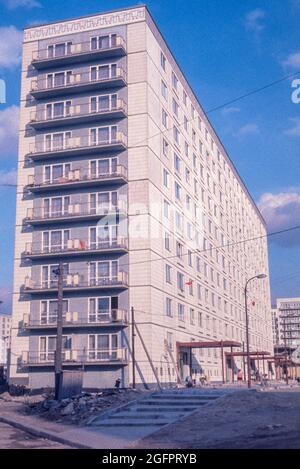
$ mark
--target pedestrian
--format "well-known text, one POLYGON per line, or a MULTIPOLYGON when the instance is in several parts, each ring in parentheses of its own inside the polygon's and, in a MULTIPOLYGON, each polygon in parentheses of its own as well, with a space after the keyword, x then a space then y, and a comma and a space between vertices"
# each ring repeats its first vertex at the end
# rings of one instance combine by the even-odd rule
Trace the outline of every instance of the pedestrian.
POLYGON ((115 383, 115 388, 118 389, 120 388, 121 380, 122 379, 118 378, 115 383))
POLYGON ((242 383, 243 379, 243 374, 241 369, 239 369, 237 373, 237 379, 238 383, 242 383))

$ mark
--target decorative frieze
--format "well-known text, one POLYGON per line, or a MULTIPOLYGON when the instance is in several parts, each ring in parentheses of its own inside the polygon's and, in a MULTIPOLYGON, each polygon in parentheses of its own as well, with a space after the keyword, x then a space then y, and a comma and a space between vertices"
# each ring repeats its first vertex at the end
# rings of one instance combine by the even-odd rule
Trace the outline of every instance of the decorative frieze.
POLYGON ((70 34, 79 33, 85 31, 131 23, 142 21, 145 19, 145 7, 136 9, 128 10, 113 13, 94 16, 74 20, 51 24, 43 26, 30 28, 24 31, 24 35, 23 42, 26 43, 33 41, 70 34))

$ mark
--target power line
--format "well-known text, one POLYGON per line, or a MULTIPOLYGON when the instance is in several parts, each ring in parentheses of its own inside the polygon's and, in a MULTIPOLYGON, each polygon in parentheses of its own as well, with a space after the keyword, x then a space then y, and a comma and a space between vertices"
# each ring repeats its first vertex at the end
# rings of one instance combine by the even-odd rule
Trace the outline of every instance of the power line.
MULTIPOLYGON (((291 74, 287 75, 279 79, 267 84, 263 86, 252 90, 220 105, 210 109, 203 113, 208 114, 216 111, 228 106, 229 105, 237 102, 250 96, 258 93, 265 90, 286 80, 298 75, 300 71, 298 71, 291 74)), ((166 129, 162 130, 146 138, 135 144, 132 148, 134 148, 140 145, 161 134, 168 132, 173 129, 173 126, 166 129)), ((0 187, 18 187, 18 185, 8 184, 0 184, 0 187)), ((187 120, 188 124, 193 121, 197 118, 192 118, 187 120)), ((28 162, 28 160, 18 160, 19 163, 23 162, 24 163, 28 162)), ((180 128, 186 122, 182 122, 179 125, 180 128)), ((20 187, 25 187, 21 185, 20 187)), ((23 130, 24 133, 26 130, 23 130)))

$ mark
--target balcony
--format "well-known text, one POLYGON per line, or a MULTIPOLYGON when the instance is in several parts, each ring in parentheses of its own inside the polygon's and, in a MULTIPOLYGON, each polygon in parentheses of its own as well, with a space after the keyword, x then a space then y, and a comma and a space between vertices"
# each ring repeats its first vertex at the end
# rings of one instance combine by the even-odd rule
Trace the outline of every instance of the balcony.
POLYGON ((65 96, 69 93, 76 94, 74 93, 89 92, 107 89, 124 87, 127 83, 126 78, 126 72, 118 66, 114 72, 109 71, 108 75, 92 77, 90 72, 77 73, 73 73, 70 75, 59 80, 50 80, 46 77, 44 77, 32 80, 30 94, 36 99, 49 98, 61 95, 65 96))
POLYGON ((100 254, 119 253, 126 253, 128 250, 128 240, 124 237, 118 237, 114 239, 104 240, 97 243, 89 243, 86 241, 79 239, 69 239, 65 245, 44 246, 40 243, 26 243, 24 257, 28 259, 36 259, 66 257, 80 257, 100 254))
POLYGON ((127 114, 127 107, 125 102, 121 99, 117 99, 116 103, 108 108, 100 109, 93 112, 90 108, 90 104, 81 104, 72 106, 65 108, 63 113, 58 115, 49 115, 46 108, 39 111, 32 111, 30 117, 30 126, 37 130, 62 126, 95 122, 100 122, 104 120, 125 118, 127 114))
MULTIPOLYGON (((128 273, 120 270, 116 276, 103 277, 97 278, 87 279, 83 276, 77 273, 71 274, 67 274, 64 280, 64 287, 63 285, 64 292, 93 291, 97 290, 124 289, 128 288, 128 273)), ((56 280, 52 280, 46 281, 41 284, 34 282, 30 277, 26 277, 24 282, 23 291, 31 294, 52 293, 52 292, 57 293, 58 288, 56 280)))
POLYGON ((126 217, 127 213, 127 204, 121 199, 120 199, 117 206, 110 204, 100 205, 96 207, 92 206, 88 203, 84 204, 80 203, 70 204, 65 209, 44 211, 41 209, 28 208, 26 218, 24 219, 24 223, 34 226, 34 225, 53 224, 71 222, 98 220, 103 217, 110 217, 114 218, 119 217, 126 217))
MULTIPOLYGON (((63 317, 63 328, 84 328, 107 327, 126 327, 128 324, 128 314, 126 310, 120 309, 114 309, 112 310, 99 311, 95 313, 91 313, 88 315, 80 316, 78 312, 66 312, 63 317)), ((49 313, 46 315, 41 313, 39 318, 33 318, 28 314, 24 314, 23 319, 23 328, 28 330, 35 329, 39 330, 42 329, 57 329, 57 319, 56 315, 52 315, 49 313)))
MULTIPOLYGON (((62 354, 63 362, 63 366, 94 365, 126 365, 128 362, 128 356, 126 347, 121 348, 97 350, 96 349, 88 350, 76 350, 72 349, 64 350, 62 354)), ((54 367, 55 351, 23 351, 19 361, 21 367, 27 368, 28 367, 54 367)))
POLYGON ((89 61, 100 60, 108 58, 112 58, 121 57, 126 55, 126 44, 124 39, 120 36, 111 36, 109 41, 102 47, 93 48, 91 41, 71 44, 72 43, 60 44, 61 47, 49 50, 50 48, 33 51, 31 64, 38 70, 54 67, 62 66, 89 61))
POLYGON ((104 173, 98 174, 91 173, 78 169, 71 170, 66 176, 51 180, 47 180, 43 182, 39 182, 39 179, 35 179, 34 175, 29 175, 27 184, 25 187, 33 193, 47 192, 51 191, 75 189, 85 187, 97 186, 100 184, 102 186, 119 184, 123 184, 127 183, 127 168, 122 165, 117 165, 115 169, 104 173))
POLYGON ((107 140, 99 140, 95 141, 89 137, 72 137, 64 139, 60 142, 56 142, 52 140, 48 142, 35 143, 30 145, 29 152, 26 156, 32 160, 42 160, 56 157, 60 157, 79 156, 77 155, 105 152, 116 152, 125 150, 127 146, 127 138, 123 133, 118 131, 115 136, 107 140))

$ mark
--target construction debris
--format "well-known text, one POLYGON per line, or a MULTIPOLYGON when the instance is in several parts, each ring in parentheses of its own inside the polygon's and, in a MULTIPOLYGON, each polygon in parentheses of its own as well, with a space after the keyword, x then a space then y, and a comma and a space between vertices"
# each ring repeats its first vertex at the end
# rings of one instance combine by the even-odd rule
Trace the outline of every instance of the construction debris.
POLYGON ((136 399, 142 394, 148 391, 141 390, 125 389, 108 389, 95 393, 83 392, 70 398, 67 398, 60 401, 56 401, 53 394, 43 395, 39 401, 35 401, 25 400, 25 414, 38 415, 49 420, 67 423, 82 425, 86 424, 92 416, 109 410, 136 399))

